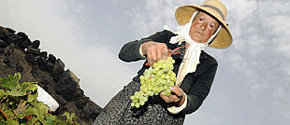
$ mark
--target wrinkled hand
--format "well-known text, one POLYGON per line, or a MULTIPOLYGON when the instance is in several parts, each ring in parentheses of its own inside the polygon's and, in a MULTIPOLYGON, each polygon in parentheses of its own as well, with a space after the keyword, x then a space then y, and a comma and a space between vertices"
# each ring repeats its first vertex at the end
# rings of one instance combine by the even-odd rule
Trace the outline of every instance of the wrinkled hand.
POLYGON ((161 43, 152 41, 148 41, 148 42, 143 43, 142 47, 142 51, 146 56, 150 66, 154 65, 153 64, 161 59, 166 59, 168 56, 168 52, 169 54, 167 46, 165 43, 161 43))
POLYGON ((178 86, 174 86, 171 90, 172 91, 172 95, 168 96, 162 95, 162 93, 161 91, 160 97, 167 103, 175 103, 177 107, 178 106, 181 106, 183 103, 185 99, 185 95, 182 89, 178 86))

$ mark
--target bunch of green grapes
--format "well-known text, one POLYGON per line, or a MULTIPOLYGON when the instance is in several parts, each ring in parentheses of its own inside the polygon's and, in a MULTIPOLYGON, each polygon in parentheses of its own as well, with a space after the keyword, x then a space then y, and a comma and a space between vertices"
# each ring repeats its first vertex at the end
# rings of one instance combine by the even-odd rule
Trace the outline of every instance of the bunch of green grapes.
POLYGON ((140 91, 135 92, 135 94, 129 98, 132 100, 131 106, 134 107, 138 108, 143 105, 148 101, 148 96, 158 95, 161 91, 163 95, 169 96, 171 95, 171 91, 170 87, 174 86, 176 79, 176 74, 172 71, 173 69, 174 59, 171 57, 169 57, 165 60, 160 60, 152 65, 154 66, 149 68, 145 70, 143 74, 143 75, 140 76, 140 81, 141 85, 140 87, 140 91))

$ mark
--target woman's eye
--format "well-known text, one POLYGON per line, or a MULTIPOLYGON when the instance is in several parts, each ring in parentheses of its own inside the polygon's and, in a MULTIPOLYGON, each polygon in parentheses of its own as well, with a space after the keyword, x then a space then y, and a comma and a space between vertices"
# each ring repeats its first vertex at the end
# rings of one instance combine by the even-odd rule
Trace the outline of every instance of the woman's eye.
POLYGON ((199 18, 199 21, 203 21, 203 18, 199 18))

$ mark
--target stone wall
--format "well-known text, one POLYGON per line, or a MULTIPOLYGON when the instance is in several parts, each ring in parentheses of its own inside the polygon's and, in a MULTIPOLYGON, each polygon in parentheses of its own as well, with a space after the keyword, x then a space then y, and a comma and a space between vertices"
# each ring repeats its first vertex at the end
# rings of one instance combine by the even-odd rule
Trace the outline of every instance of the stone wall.
POLYGON ((79 122, 82 124, 92 124, 94 120, 102 109, 102 108, 90 100, 90 98, 84 95, 84 93, 79 84, 79 80, 69 69, 65 71, 65 65, 63 61, 57 58, 53 55, 39 49, 40 41, 38 40, 31 41, 25 33, 21 32, 16 33, 16 31, 9 28, 5 28, 0 26, 0 78, 6 77, 10 74, 13 74, 20 71, 22 77, 20 83, 25 81, 38 82, 39 85, 47 91, 50 95, 56 99, 61 106, 53 113, 59 115, 66 111, 69 112, 75 112, 79 122))

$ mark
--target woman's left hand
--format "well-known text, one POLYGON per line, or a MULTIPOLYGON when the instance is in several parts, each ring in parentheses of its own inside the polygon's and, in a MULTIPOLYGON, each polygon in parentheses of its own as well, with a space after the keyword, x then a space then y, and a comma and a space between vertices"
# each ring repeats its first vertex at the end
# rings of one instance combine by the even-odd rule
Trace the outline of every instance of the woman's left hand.
POLYGON ((176 106, 181 106, 183 103, 185 99, 185 95, 182 89, 178 86, 174 86, 173 88, 172 86, 171 92, 172 90, 172 95, 168 96, 164 95, 163 96, 161 91, 160 97, 167 103, 176 103, 176 106))

